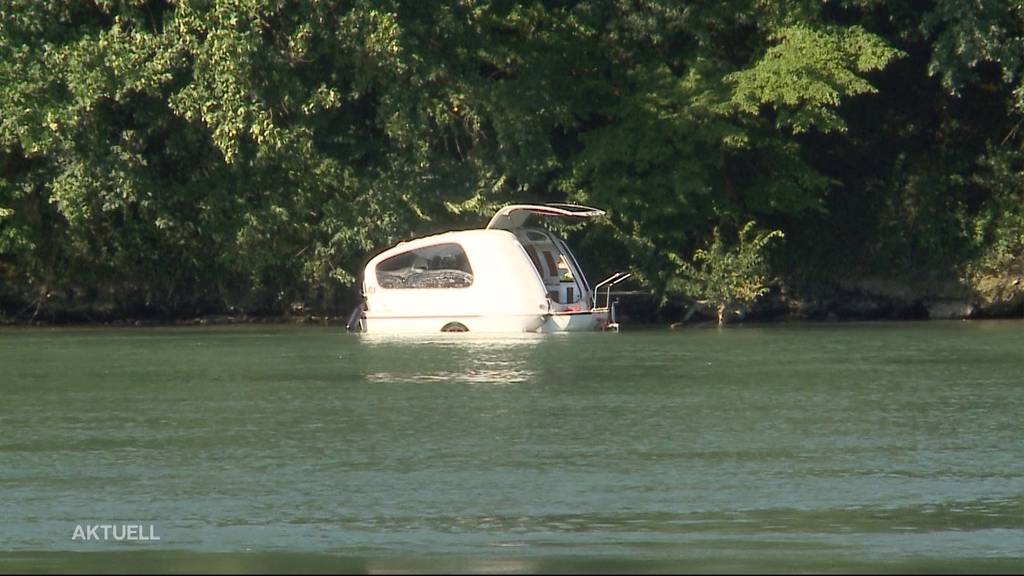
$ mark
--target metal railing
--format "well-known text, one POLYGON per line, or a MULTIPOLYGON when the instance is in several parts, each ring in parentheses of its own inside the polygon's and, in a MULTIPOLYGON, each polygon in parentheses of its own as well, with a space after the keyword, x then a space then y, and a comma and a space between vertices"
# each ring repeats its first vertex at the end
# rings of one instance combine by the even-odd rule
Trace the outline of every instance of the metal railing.
POLYGON ((606 298, 604 309, 610 308, 610 300, 611 288, 630 277, 632 273, 616 272, 616 273, 597 284, 594 288, 592 298, 593 298, 592 309, 598 309, 598 301, 601 288, 605 288, 606 298))

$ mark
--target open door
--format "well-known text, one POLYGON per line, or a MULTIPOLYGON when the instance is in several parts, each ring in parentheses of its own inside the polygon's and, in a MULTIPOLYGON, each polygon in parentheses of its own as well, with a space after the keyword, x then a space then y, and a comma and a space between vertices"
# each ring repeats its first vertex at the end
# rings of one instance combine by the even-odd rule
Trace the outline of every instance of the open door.
POLYGON ((553 310, 583 312, 591 307, 592 296, 590 286, 576 259, 565 242, 552 232, 541 229, 524 227, 528 219, 533 216, 585 219, 604 215, 605 211, 591 207, 569 204, 519 204, 503 207, 494 216, 486 228, 506 230, 513 233, 527 253, 544 285, 553 310))
POLYGON ((511 231, 522 226, 531 215, 579 218, 590 218, 604 215, 605 211, 591 207, 569 204, 540 204, 536 205, 523 204, 519 205, 511 205, 501 208, 492 218, 486 228, 491 229, 501 229, 511 231))

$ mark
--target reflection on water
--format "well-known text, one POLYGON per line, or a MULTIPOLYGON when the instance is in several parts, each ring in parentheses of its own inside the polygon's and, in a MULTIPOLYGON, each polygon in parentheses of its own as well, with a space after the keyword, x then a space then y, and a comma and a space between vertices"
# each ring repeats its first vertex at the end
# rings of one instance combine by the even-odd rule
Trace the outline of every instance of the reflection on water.
POLYGON ((550 343, 556 336, 526 333, 514 334, 475 334, 463 333, 416 335, 364 334, 358 335, 362 356, 357 364, 368 368, 364 376, 368 382, 383 383, 406 382, 441 382, 496 385, 515 384, 529 381, 536 373, 531 367, 531 356, 537 347, 550 343), (397 360, 403 357, 414 357, 417 361, 408 363, 397 360), (387 370, 374 371, 373 366, 387 366, 387 370))
POLYGON ((527 381, 533 375, 532 371, 517 369, 504 362, 496 362, 497 368, 477 368, 468 370, 464 372, 430 372, 410 374, 405 374, 393 372, 374 372, 366 374, 366 381, 390 383, 398 381, 431 382, 458 382, 472 384, 513 384, 527 381))

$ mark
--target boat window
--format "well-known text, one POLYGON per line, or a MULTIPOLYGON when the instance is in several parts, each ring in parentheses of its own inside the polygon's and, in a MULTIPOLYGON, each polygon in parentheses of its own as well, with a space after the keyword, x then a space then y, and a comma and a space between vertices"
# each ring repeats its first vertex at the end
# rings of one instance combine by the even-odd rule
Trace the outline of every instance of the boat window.
POLYGON ((527 245, 525 248, 530 259, 534 266, 543 278, 544 275, 544 271, 542 267, 538 256, 535 247, 531 245, 527 245))
POLYGON ((558 267, 554 258, 551 252, 547 250, 543 250, 543 254, 548 268, 548 276, 558 278, 558 267))
MULTIPOLYGON (((563 253, 568 255, 572 262, 576 270, 582 271, 582 268, 579 264, 573 253, 563 241, 559 240, 560 247, 563 253)), ((589 291, 590 287, 588 282, 581 272, 581 279, 583 284, 582 289, 585 291, 589 291)))
POLYGON ((467 256, 461 245, 453 243, 446 243, 411 250, 389 258, 377 264, 376 273, 378 284, 383 288, 410 289, 433 288, 462 288, 470 286, 473 282, 473 273, 467 256))

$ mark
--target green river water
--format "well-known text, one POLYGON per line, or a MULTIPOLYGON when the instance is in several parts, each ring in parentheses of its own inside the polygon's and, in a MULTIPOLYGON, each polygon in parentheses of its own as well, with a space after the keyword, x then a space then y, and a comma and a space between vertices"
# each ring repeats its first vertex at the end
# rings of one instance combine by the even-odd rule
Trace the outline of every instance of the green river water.
POLYGON ((768 325, 675 331, 625 326, 621 334, 525 335, 484 339, 468 333, 395 339, 347 334, 340 328, 273 326, 133 328, 9 328, 0 330, 0 572, 294 572, 1024 572, 1024 321, 768 325), (94 525, 132 525, 160 539, 76 539, 76 530, 94 525))

